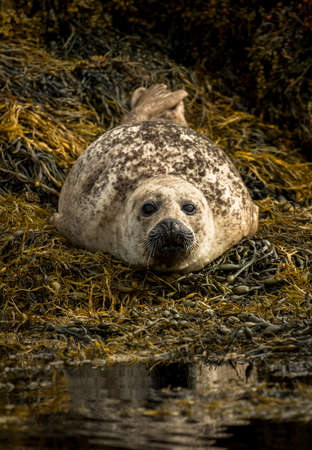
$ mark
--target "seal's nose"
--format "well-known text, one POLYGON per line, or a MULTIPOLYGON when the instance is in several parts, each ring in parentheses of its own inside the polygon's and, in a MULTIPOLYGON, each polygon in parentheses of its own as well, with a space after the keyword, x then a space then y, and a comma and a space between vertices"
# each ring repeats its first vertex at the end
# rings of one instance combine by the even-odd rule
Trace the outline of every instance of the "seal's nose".
POLYGON ((194 240, 194 235, 191 229, 190 229, 182 222, 173 218, 162 219, 148 234, 148 240, 146 246, 147 251, 153 256, 164 264, 171 265, 176 261, 184 257, 191 251, 194 240))
POLYGON ((166 236, 169 241, 175 241, 177 236, 178 236, 184 226, 181 222, 175 219, 169 218, 162 220, 158 225, 160 231, 162 232, 163 236, 166 236))
POLYGON ((187 228, 182 222, 176 219, 172 218, 166 218, 157 224, 150 234, 150 237, 157 236, 158 242, 158 250, 166 248, 187 248, 193 241, 194 237, 192 231, 187 228))

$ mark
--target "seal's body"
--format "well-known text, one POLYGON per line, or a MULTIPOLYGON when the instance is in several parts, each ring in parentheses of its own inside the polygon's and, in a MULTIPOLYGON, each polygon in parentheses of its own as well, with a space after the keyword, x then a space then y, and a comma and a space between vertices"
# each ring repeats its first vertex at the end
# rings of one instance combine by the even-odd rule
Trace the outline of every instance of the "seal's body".
POLYGON ((255 233, 258 222, 258 208, 253 202, 238 172, 230 160, 221 149, 207 138, 182 125, 159 119, 126 123, 107 132, 90 145, 73 166, 64 183, 59 201, 59 212, 53 216, 53 221, 59 231, 79 246, 96 251, 107 252, 134 266, 166 271, 186 271, 198 270, 235 244, 243 237, 255 233))

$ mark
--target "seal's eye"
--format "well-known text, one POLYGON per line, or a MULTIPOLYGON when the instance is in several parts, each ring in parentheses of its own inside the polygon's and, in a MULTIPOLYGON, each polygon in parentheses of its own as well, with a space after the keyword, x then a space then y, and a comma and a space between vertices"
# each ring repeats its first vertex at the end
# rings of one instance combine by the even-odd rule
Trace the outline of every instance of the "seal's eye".
POLYGON ((149 216, 156 212, 158 209, 157 205, 155 203, 147 202, 145 203, 144 203, 141 209, 143 215, 145 216, 149 216))
POLYGON ((195 214, 196 210, 196 208, 194 204, 190 203, 184 203, 182 206, 182 208, 183 212, 184 212, 189 215, 191 215, 195 214))

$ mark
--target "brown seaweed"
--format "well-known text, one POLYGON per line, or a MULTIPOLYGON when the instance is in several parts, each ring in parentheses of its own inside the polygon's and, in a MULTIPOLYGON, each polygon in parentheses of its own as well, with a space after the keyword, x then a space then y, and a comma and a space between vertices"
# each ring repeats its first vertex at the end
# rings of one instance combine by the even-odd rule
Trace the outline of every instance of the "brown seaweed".
MULTIPOLYGON (((307 142, 300 132, 292 132, 301 113, 296 116, 288 130, 281 127, 283 104, 276 119, 270 114, 270 123, 261 115, 244 106, 229 84, 227 90, 222 89, 227 81, 212 77, 203 64, 191 69, 172 57, 172 44, 158 45, 162 38, 157 34, 143 41, 139 35, 121 35, 110 19, 123 6, 118 2, 111 2, 105 14, 100 1, 79 2, 65 1, 63 13, 55 0, 47 11, 36 2, 7 1, 2 4, 0 26, 0 235, 0 283, 1 317, 0 346, 3 365, 13 364, 16 357, 30 363, 37 358, 76 360, 99 357, 114 361, 119 358, 167 358, 247 355, 252 358, 294 353, 304 355, 311 352, 312 338, 311 318, 312 210, 312 189, 311 166, 300 152, 299 142, 307 142), (172 89, 185 88, 189 95, 186 101, 187 120, 193 128, 207 135, 225 149, 240 171, 250 191, 260 208, 260 229, 254 239, 246 239, 198 273, 165 275, 137 271, 104 254, 90 252, 71 246, 49 223, 49 217, 55 210, 58 193, 67 171, 82 151, 99 135, 117 124, 127 110, 130 91, 141 85, 147 86, 155 82, 164 82, 172 89)), ((265 88, 263 98, 268 102, 269 88, 265 88)), ((221 37, 225 22, 220 22, 221 37)), ((132 18, 138 22, 135 8, 132 18)), ((259 32, 254 41, 259 45, 259 32)))

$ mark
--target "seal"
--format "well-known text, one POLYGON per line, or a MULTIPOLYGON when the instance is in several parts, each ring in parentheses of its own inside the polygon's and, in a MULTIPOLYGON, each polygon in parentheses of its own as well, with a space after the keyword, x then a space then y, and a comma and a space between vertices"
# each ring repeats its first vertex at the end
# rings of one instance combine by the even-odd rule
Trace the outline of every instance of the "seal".
POLYGON ((76 245, 90 250, 107 252, 133 266, 161 271, 177 271, 186 272, 198 270, 236 244, 244 237, 255 233, 258 225, 258 208, 253 202, 237 170, 222 149, 206 137, 187 127, 184 115, 183 99, 187 94, 182 90, 171 92, 163 85, 153 85, 149 89, 139 88, 133 93, 131 104, 132 109, 120 125, 104 134, 94 141, 78 159, 68 174, 60 194, 58 212, 52 217, 52 221, 60 232, 76 245))

